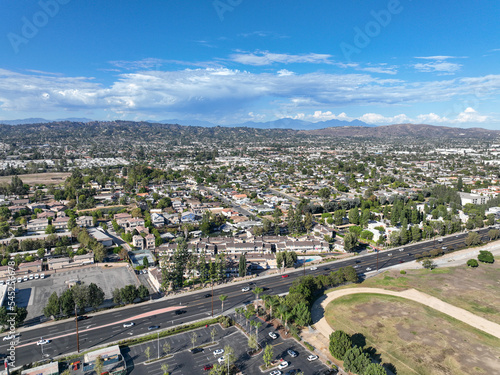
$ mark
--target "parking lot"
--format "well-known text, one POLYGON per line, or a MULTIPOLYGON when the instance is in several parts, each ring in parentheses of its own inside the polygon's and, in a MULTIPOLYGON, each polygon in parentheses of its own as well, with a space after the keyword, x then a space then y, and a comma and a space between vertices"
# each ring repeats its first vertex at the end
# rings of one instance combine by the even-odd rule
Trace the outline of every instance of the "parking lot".
POLYGON ((131 284, 137 285, 137 280, 133 273, 129 271, 126 267, 103 268, 98 266, 73 269, 59 270, 55 273, 45 273, 45 279, 36 279, 21 282, 16 284, 16 288, 20 290, 16 295, 16 304, 21 307, 26 307, 28 311, 28 315, 26 320, 29 325, 30 322, 37 323, 43 316, 43 309, 47 302, 50 295, 55 292, 59 295, 68 288, 68 283, 72 281, 79 281, 87 284, 94 283, 103 289, 105 294, 105 298, 111 300, 112 296, 112 291, 116 288, 120 288, 126 285, 131 284))
MULTIPOLYGON (((233 348, 236 359, 236 365, 243 374, 250 375, 259 375, 263 374, 259 367, 263 363, 262 352, 252 357, 247 354, 248 348, 248 340, 246 335, 235 327, 224 329, 217 325, 192 331, 134 346, 126 349, 124 353, 130 373, 135 375, 162 374, 161 365, 165 363, 169 366, 168 371, 172 374, 204 374, 209 371, 204 369, 204 365, 213 365, 221 355, 214 356, 213 352, 217 349, 223 349, 227 344, 233 348), (166 341, 171 345, 170 353, 172 357, 146 364, 147 357, 145 353, 149 349, 151 359, 158 357, 158 347, 160 357, 164 355, 163 346, 166 341), (194 354, 189 351, 193 346, 191 339, 192 332, 196 334, 195 347, 202 346, 204 351, 194 354), (214 340, 216 344, 203 347, 212 342, 211 331, 214 327, 217 331, 214 340)), ((270 337, 268 332, 274 332, 274 328, 264 323, 259 330, 259 342, 263 347, 268 343, 274 346, 274 359, 290 362, 288 366, 280 371, 284 374, 292 370, 300 370, 309 375, 323 373, 328 367, 318 360, 308 361, 307 357, 312 354, 293 339, 284 339, 278 335, 275 340, 270 337), (298 354, 293 359, 288 352, 290 348, 298 354)), ((268 374, 276 368, 264 371, 264 374, 268 374)))

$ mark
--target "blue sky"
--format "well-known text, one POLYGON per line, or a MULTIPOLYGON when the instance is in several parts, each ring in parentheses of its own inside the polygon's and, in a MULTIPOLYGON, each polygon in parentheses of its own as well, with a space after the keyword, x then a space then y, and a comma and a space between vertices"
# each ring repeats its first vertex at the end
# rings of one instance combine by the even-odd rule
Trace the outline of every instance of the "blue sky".
POLYGON ((500 26, 500 2, 487 0, 443 2, 424 0, 306 0, 168 0, 146 1, 115 0, 97 1, 72 0, 2 1, 0 5, 0 120, 39 117, 50 119, 73 117, 85 117, 100 120, 128 119, 133 120, 195 119, 224 124, 294 118, 316 122, 330 119, 361 120, 371 124, 424 123, 436 125, 500 129, 500 26))

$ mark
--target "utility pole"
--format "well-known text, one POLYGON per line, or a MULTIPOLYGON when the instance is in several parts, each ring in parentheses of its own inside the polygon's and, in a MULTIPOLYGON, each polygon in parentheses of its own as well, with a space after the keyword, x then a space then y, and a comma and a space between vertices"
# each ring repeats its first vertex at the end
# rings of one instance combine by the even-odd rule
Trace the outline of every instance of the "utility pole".
POLYGON ((77 353, 79 353, 79 338, 78 323, 77 306, 75 302, 75 314, 76 332, 77 349, 77 353))

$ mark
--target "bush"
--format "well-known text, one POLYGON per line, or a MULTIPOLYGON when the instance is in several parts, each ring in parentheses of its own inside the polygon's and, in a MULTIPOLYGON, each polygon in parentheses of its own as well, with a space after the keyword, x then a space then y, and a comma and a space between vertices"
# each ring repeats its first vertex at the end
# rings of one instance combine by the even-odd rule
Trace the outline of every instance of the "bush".
POLYGON ((308 342, 304 342, 304 344, 310 351, 314 351, 315 348, 310 344, 308 342))
POLYGON ((467 266, 471 267, 473 268, 478 267, 478 261, 475 259, 469 259, 467 262, 467 266))
POLYGON ((329 341, 329 350, 332 356, 338 359, 343 360, 345 354, 352 346, 352 342, 351 338, 348 334, 340 330, 338 330, 330 334, 329 341))
POLYGON ((484 263, 494 263, 494 258, 492 253, 491 252, 484 250, 479 251, 478 260, 484 263))
POLYGON ((406 271, 405 270, 400 270, 400 274, 404 274, 402 275, 406 274, 406 271))

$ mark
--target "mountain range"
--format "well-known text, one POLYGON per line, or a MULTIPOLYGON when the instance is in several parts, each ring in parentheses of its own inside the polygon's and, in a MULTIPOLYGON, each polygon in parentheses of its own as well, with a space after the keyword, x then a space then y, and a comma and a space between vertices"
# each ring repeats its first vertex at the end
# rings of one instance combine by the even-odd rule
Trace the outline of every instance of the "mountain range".
MULTIPOLYGON (((213 127, 221 126, 222 127, 243 127, 259 129, 281 129, 304 130, 313 130, 334 127, 354 126, 359 127, 373 127, 376 125, 370 125, 359 120, 347 121, 338 120, 334 119, 315 123, 308 121, 286 118, 265 122, 257 122, 251 121, 230 125, 220 125, 210 122, 202 120, 188 120, 172 119, 157 121, 147 121, 151 123, 170 124, 174 124, 186 126, 213 127)), ((63 119, 49 120, 42 118, 26 118, 28 119, 6 120, 1 120, 0 124, 13 125, 38 124, 54 122, 62 122, 66 121, 84 123, 95 121, 87 118, 67 118, 63 119)))

